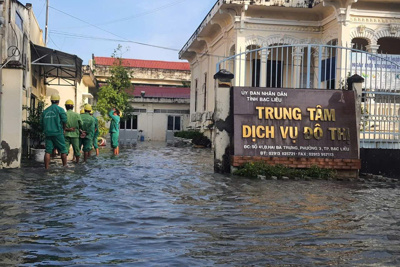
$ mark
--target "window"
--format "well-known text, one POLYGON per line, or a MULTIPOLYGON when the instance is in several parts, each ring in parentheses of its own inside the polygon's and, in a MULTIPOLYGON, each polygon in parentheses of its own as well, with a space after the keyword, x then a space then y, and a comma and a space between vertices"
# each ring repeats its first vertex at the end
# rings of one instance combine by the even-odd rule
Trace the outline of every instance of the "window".
POLYGON ((190 114, 190 110, 180 110, 164 109, 154 109, 154 113, 168 113, 172 114, 170 113, 181 114, 190 114))
POLYGON ((181 116, 168 116, 168 124, 167 129, 170 131, 180 131, 181 129, 181 116))
POLYGON ((20 13, 16 12, 15 17, 15 23, 22 32, 23 30, 23 22, 22 17, 18 14, 20 13))
POLYGON ((204 86, 203 84, 204 90, 204 111, 208 110, 207 109, 207 73, 204 73, 204 86))
POLYGON ((30 107, 35 108, 37 107, 37 103, 36 98, 33 94, 31 94, 30 103, 30 107))
POLYGON ((125 119, 127 120, 121 120, 120 125, 120 129, 131 130, 137 130, 138 121, 137 116, 138 115, 130 115, 125 119))
MULTIPOLYGON (((281 85, 282 79, 282 63, 281 61, 271 60, 267 60, 266 70, 266 87, 269 88, 280 88, 283 86, 281 85)), ((252 87, 259 87, 260 85, 260 80, 261 60, 259 59, 254 59, 252 63, 252 87)))
POLYGON ((194 102, 195 108, 194 106, 194 111, 197 112, 197 106, 198 102, 197 104, 198 90, 198 79, 195 79, 195 97, 194 102))
POLYGON ((282 66, 281 61, 272 60, 268 60, 267 63, 267 78, 266 83, 267 83, 266 87, 269 88, 281 88, 282 72, 282 66))

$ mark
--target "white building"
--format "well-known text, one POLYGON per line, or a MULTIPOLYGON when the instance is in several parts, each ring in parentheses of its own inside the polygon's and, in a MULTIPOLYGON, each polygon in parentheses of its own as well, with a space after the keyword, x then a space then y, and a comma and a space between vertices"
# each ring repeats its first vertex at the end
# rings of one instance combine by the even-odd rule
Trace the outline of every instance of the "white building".
MULTIPOLYGON (((400 54, 400 0, 253 0, 218 0, 209 12, 179 53, 180 58, 189 60, 192 73, 191 92, 190 102, 191 126, 203 129, 206 133, 211 134, 207 129, 215 109, 215 92, 217 84, 212 77, 217 71, 216 64, 225 58, 263 47, 305 44, 339 45, 345 47, 353 47, 373 53, 400 54)), ((314 88, 338 88, 344 82, 349 72, 342 67, 340 79, 336 77, 327 77, 317 86, 317 80, 320 70, 318 60, 322 58, 317 49, 309 50, 312 54, 309 58, 312 64, 309 81, 300 74, 301 64, 307 65, 308 51, 301 48, 283 48, 267 53, 262 50, 244 55, 226 63, 223 67, 235 74, 233 85, 238 86, 282 87, 297 88, 310 86, 314 88), (256 65, 258 60, 268 64, 256 65), (276 72, 270 71, 268 63, 276 72), (264 72, 268 75, 259 75, 264 72), (279 77, 274 81, 273 77, 279 77)), ((326 63, 337 55, 327 49, 321 53, 326 63)))
MULTIPOLYGON (((178 131, 185 130, 189 124, 190 72, 189 64, 185 62, 175 62, 148 60, 123 59, 121 63, 128 71, 132 76, 131 80, 132 88, 126 91, 132 96, 130 104, 133 111, 131 114, 126 114, 121 122, 120 129, 120 142, 123 144, 134 144, 140 139, 148 141, 167 141, 173 138, 173 132, 178 131)), ((110 74, 110 67, 115 63, 115 58, 105 57, 93 57, 91 64, 97 81, 100 86, 105 83, 110 74)), ((96 99, 96 92, 93 93, 96 99)))

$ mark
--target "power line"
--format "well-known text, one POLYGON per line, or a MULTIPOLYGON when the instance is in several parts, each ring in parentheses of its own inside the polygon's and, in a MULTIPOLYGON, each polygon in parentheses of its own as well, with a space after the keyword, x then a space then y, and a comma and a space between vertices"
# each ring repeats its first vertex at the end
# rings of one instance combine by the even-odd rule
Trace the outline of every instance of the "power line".
MULTIPOLYGON (((151 14, 178 4, 183 2, 187 0, 178 0, 168 4, 158 7, 152 10, 126 17, 114 20, 109 21, 104 23, 96 24, 99 25, 107 25, 123 21, 125 21, 133 19, 147 15, 151 14)), ((78 27, 64 27, 60 29, 67 29, 76 28, 78 27)))
POLYGON ((54 41, 51 37, 50 35, 49 38, 50 40, 60 51, 61 49, 54 41))
POLYGON ((181 51, 178 49, 166 47, 144 43, 134 41, 123 39, 116 39, 101 37, 91 36, 75 34, 66 32, 62 32, 54 30, 49 31, 53 34, 58 35, 68 36, 68 37, 80 39, 102 40, 109 41, 117 42, 132 43, 141 45, 146 46, 163 49, 172 51, 177 52, 181 51))
MULTIPOLYGON (((50 30, 50 33, 57 35, 66 36, 72 38, 78 39, 97 40, 126 43, 132 43, 139 44, 152 47, 157 48, 178 52, 180 51, 180 49, 172 48, 149 44, 144 43, 140 43, 128 40, 117 39, 101 37, 92 36, 82 35, 71 33, 58 31, 54 30, 50 30)), ((215 55, 213 54, 205 53, 201 55, 203 55, 220 58, 226 58, 226 56, 215 55)))
MULTIPOLYGON (((144 46, 167 50, 179 52, 180 50, 181 49, 177 49, 165 47, 157 45, 149 44, 130 40, 124 37, 122 37, 109 31, 99 27, 98 26, 83 20, 75 16, 70 14, 51 6, 48 7, 51 8, 61 13, 73 18, 93 27, 117 37, 121 39, 102 38, 98 37, 90 37, 86 36, 60 32, 54 31, 51 32, 54 34, 65 35, 71 37, 77 37, 83 39, 101 39, 110 41, 114 41, 131 43, 144 46)), ((225 56, 214 55, 212 54, 205 53, 201 55, 205 55, 220 58, 225 58, 225 56)))

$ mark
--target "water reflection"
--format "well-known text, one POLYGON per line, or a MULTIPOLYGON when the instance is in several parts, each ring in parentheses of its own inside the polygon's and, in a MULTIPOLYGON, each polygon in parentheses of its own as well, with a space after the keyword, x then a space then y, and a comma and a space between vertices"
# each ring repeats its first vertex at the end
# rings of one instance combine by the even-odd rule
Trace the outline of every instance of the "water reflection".
POLYGON ((137 148, 121 151, 120 157, 113 157, 107 151, 85 165, 76 166, 71 165, 67 170, 54 165, 48 173, 40 167, 31 166, 25 169, 0 171, 0 265, 30 266, 35 264, 52 265, 168 265, 213 265, 218 264, 231 266, 272 265, 398 265, 400 260, 400 222, 399 187, 378 185, 320 181, 257 181, 213 174, 211 151, 186 148, 172 148, 159 144, 142 144, 137 148))

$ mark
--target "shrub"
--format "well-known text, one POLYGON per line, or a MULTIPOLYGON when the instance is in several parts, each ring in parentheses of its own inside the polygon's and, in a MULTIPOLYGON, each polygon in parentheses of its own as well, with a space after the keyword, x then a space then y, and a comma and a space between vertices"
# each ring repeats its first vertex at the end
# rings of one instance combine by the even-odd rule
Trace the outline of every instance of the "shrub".
POLYGON ((198 131, 190 130, 188 131, 182 131, 176 132, 175 131, 174 136, 177 137, 188 139, 192 139, 196 137, 203 136, 203 134, 198 131))
POLYGON ((192 142, 194 145, 206 147, 211 147, 211 143, 210 139, 202 134, 201 136, 195 136, 192 140, 192 142))
POLYGON ((285 176, 293 178, 297 177, 302 178, 307 176, 313 178, 332 178, 336 176, 336 171, 334 170, 321 168, 317 166, 313 166, 308 169, 300 169, 290 168, 283 165, 270 165, 264 162, 251 162, 245 164, 240 168, 232 174, 252 178, 257 178, 258 175, 262 175, 268 177, 275 176, 279 178, 285 176))
POLYGON ((44 142, 45 138, 44 132, 41 128, 40 120, 43 112, 45 109, 46 104, 43 100, 39 100, 38 103, 37 107, 34 106, 30 107, 24 106, 23 109, 27 111, 28 115, 27 119, 22 122, 25 123, 29 126, 24 129, 24 134, 26 134, 26 137, 30 139, 32 143, 32 147, 35 148, 42 148, 44 147, 42 143, 44 142))

